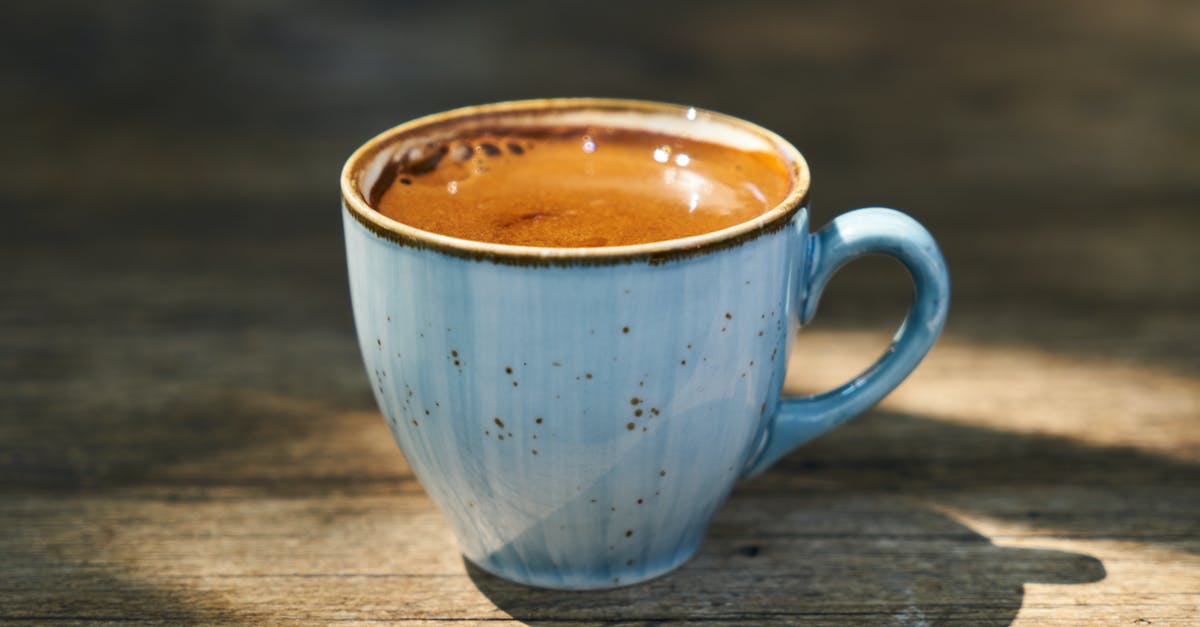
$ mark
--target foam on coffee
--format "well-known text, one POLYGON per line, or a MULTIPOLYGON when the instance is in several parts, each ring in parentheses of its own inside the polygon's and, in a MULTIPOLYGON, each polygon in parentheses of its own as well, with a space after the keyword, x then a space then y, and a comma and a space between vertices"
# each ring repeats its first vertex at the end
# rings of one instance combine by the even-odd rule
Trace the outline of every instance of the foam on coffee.
POLYGON ((382 171, 369 193, 370 204, 384 215, 418 229, 480 242, 547 247, 603 247, 664 241, 716 231, 754 219, 779 204, 790 190, 789 169, 774 151, 636 129, 586 126, 529 127, 468 127, 446 138, 405 145, 382 171))

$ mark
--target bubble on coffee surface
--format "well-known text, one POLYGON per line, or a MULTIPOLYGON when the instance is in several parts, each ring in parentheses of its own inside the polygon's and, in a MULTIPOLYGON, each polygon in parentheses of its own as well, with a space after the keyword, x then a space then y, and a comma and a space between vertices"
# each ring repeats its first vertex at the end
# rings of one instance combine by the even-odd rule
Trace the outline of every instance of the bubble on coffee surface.
POLYGON ((388 217, 423 230, 465 239, 504 244, 557 247, 613 246, 668 240, 715 231, 755 218, 779 203, 786 196, 790 184, 787 169, 779 156, 644 131, 583 127, 479 131, 467 137, 402 147, 379 183, 383 193, 372 193, 374 207, 388 217))

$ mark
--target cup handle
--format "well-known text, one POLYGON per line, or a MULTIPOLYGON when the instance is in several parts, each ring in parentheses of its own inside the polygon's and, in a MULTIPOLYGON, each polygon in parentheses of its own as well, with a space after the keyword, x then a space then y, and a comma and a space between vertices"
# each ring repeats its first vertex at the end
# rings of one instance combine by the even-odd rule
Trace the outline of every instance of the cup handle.
POLYGON ((826 432, 876 404, 906 378, 929 351, 943 326, 949 305, 949 276, 944 259, 931 235, 917 221, 898 211, 886 208, 863 208, 840 215, 809 239, 809 271, 798 288, 799 321, 802 326, 812 319, 825 286, 833 274, 845 264, 866 254, 884 254, 895 258, 907 268, 915 287, 913 304, 886 351, 873 365, 847 383, 833 390, 813 396, 781 399, 769 425, 764 442, 744 473, 748 477, 757 475, 796 447, 826 432))

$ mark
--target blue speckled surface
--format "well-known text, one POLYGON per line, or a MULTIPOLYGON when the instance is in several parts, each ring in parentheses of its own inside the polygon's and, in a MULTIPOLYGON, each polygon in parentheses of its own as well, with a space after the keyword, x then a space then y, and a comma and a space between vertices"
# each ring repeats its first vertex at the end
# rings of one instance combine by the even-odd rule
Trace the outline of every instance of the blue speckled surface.
POLYGON ((644 263, 570 267, 530 267, 469 260, 401 246, 376 236, 347 214, 345 220, 351 289, 360 342, 377 399, 412 469, 454 527, 466 557, 487 570, 521 582, 557 588, 594 588, 637 582, 670 570, 695 552, 710 519, 746 466, 782 384, 788 343, 791 274, 803 265, 803 210, 794 226, 717 253, 653 266, 644 263))
POLYGON ((906 319, 881 357, 863 373, 836 389, 808 398, 784 399, 778 408, 765 448, 757 457, 748 474, 757 475, 797 446, 822 434, 873 406, 904 380, 927 354, 940 333, 948 312, 950 283, 946 264, 934 239, 919 223, 903 213, 888 208, 865 208, 843 214, 809 238, 810 259, 798 312, 800 324, 807 324, 815 314, 822 290, 835 272, 847 263, 866 254, 885 254, 896 258, 907 268, 914 282, 914 300, 906 319))
POLYGON ((785 452, 868 407, 906 376, 935 338, 945 314, 947 285, 944 265, 928 234, 909 218, 889 210, 872 209, 846 214, 816 236, 807 235, 807 209, 797 212, 788 227, 727 249, 656 265, 633 263, 580 266, 525 266, 473 260, 398 245, 372 233, 346 212, 344 216, 354 317, 373 390, 400 447, 422 484, 453 526, 465 557, 488 571, 528 585, 572 589, 603 588, 646 580, 677 567, 697 549, 710 519, 742 474, 759 471, 785 452), (914 271, 923 298, 913 312, 921 325, 862 380, 817 399, 785 401, 769 435, 802 302, 811 313, 823 281, 844 262, 869 250, 898 255, 914 271))

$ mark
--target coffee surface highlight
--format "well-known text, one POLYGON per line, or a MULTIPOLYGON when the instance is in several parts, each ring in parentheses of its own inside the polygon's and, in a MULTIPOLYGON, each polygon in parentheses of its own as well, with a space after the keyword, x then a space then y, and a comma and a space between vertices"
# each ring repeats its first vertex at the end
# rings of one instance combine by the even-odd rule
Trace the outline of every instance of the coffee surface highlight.
POLYGON ((474 131, 452 140, 422 144, 406 149, 383 173, 370 195, 372 207, 387 217, 419 229, 463 239, 502 244, 548 247, 595 247, 628 245, 670 240, 716 231, 751 220, 778 205, 789 192, 789 170, 779 155, 635 129, 582 128, 506 128, 474 131))

